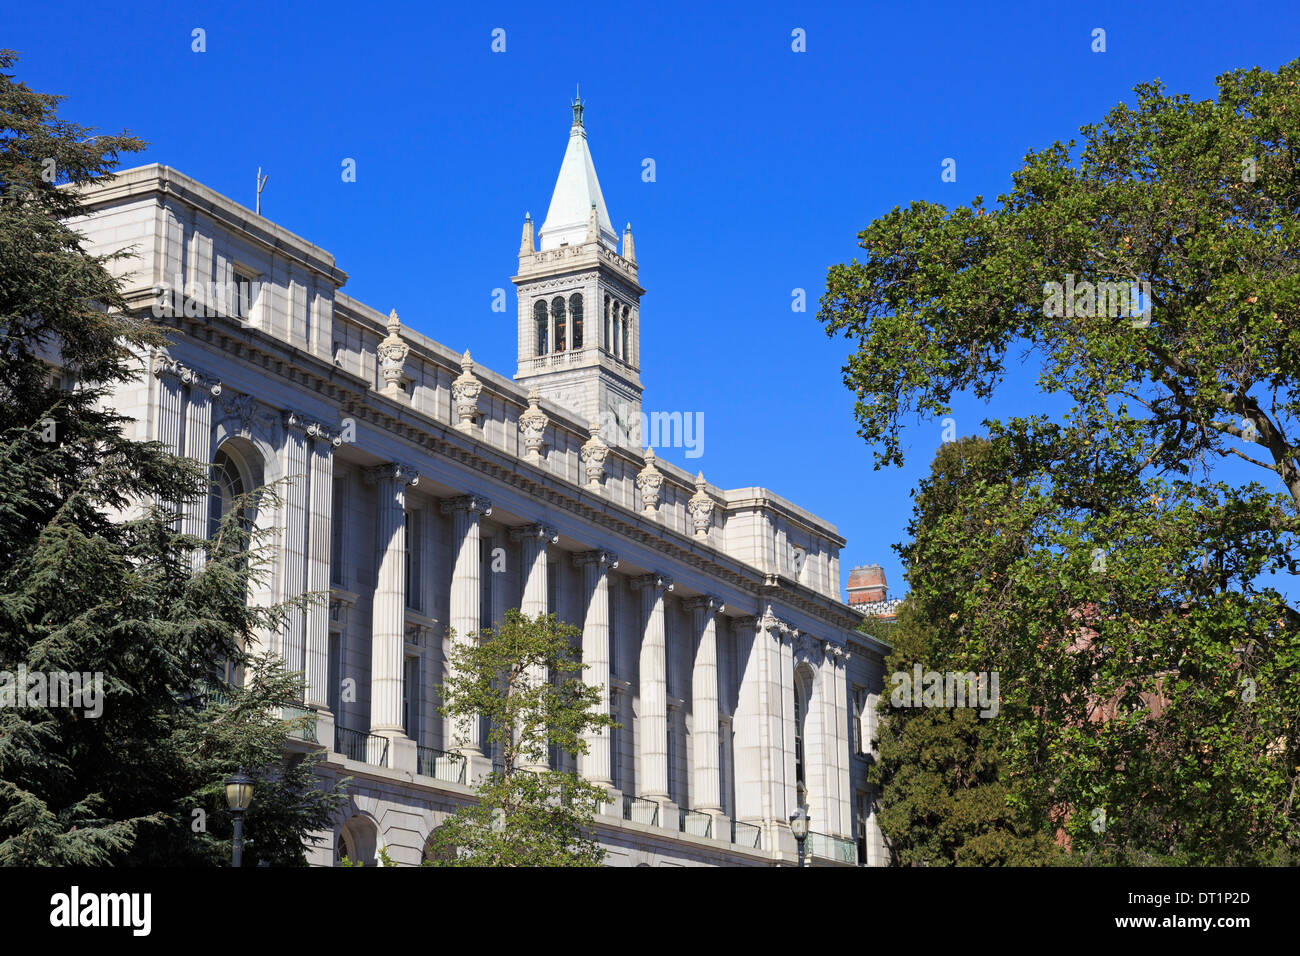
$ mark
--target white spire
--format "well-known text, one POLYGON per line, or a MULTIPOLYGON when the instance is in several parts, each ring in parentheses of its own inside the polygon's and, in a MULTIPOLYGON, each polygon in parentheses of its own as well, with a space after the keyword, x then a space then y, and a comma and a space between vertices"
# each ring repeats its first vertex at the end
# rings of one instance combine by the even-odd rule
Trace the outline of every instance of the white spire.
POLYGON ((589 149, 582 115, 585 106, 576 98, 573 105, 573 122, 568 143, 546 218, 541 226, 538 248, 543 251, 557 248, 563 244, 578 245, 587 240, 589 218, 594 204, 599 228, 599 240, 610 250, 617 252, 617 237, 608 214, 589 149))

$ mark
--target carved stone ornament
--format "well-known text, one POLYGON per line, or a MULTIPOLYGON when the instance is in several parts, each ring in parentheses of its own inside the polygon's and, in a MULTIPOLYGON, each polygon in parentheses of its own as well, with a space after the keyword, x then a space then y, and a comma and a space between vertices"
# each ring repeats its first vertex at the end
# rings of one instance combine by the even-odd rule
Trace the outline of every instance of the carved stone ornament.
POLYGON ((539 465, 542 461, 541 450, 546 429, 549 424, 549 419, 539 407, 540 395, 535 387, 529 393, 529 406, 520 417, 518 424, 525 443, 526 459, 539 465))
POLYGON ((277 416, 251 396, 223 390, 219 396, 219 405, 223 412, 236 418, 243 432, 251 432, 255 426, 267 428, 273 425, 277 416))
POLYGON ((391 311, 387 326, 388 335, 379 345, 376 351, 384 384, 383 389, 384 393, 393 396, 402 396, 406 394, 402 386, 406 359, 410 349, 400 335, 401 324, 395 309, 391 311))
POLYGON ((462 432, 471 432, 479 414, 478 403, 482 388, 482 384, 474 374, 474 363, 468 348, 462 357, 461 364, 461 374, 452 382, 451 391, 458 419, 455 427, 462 432))
POLYGON ((696 492, 687 503, 696 536, 707 536, 712 523, 715 506, 714 500, 706 492, 706 481, 701 470, 695 482, 696 492))
POLYGON ((658 470, 655 463, 656 459, 653 448, 647 448, 645 454, 645 463, 643 468, 636 478, 636 483, 642 497, 643 511, 647 513, 653 513, 657 511, 661 499, 663 476, 658 470))
POLYGON ((590 438, 581 448, 581 459, 584 465, 588 485, 593 489, 598 489, 603 481, 609 449, 599 434, 598 424, 592 423, 590 427, 590 438))

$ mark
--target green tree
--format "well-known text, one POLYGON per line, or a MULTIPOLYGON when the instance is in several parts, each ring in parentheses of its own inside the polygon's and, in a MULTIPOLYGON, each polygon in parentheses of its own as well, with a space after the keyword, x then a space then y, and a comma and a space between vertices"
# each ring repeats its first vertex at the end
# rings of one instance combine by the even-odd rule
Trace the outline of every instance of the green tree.
POLYGON ((57 706, 12 685, 0 711, 0 864, 219 864, 229 859, 229 822, 221 792, 224 778, 242 766, 258 783, 249 825, 250 861, 302 863, 304 834, 327 825, 338 795, 315 787, 308 760, 284 754, 284 735, 295 723, 280 719, 279 702, 297 696, 301 678, 244 649, 280 625, 286 608, 248 606, 249 585, 268 572, 267 546, 232 510, 212 543, 177 532, 177 507, 207 492, 207 477, 196 464, 128 438, 110 397, 116 387, 142 374, 138 355, 166 343, 156 328, 127 309, 112 271, 125 256, 91 256, 66 220, 81 211, 76 187, 102 181, 122 154, 144 146, 132 136, 103 136, 57 118, 58 97, 32 92, 9 73, 16 55, 0 50, 0 487, 0 671, 97 675, 99 687, 73 706, 57 706), (243 688, 224 685, 216 676, 228 664, 248 674, 243 688), (196 550, 207 553, 201 571, 193 570, 196 550))
POLYGON ((902 463, 899 429, 904 414, 947 415, 956 392, 988 398, 1001 388, 1008 356, 1037 366, 1039 388, 1071 399, 1068 413, 986 422, 996 454, 1016 473, 1012 483, 991 474, 955 485, 953 501, 911 553, 907 582, 945 645, 1002 667, 1000 717, 992 723, 1018 815, 1044 832, 1059 831, 1082 860, 1126 862, 1259 863, 1293 859, 1300 842, 1300 616, 1265 577, 1280 570, 1292 574, 1298 514, 1296 388, 1300 367, 1299 165, 1300 68, 1299 60, 1272 74, 1256 68, 1220 76, 1217 101, 1193 102, 1151 83, 1137 88, 1136 107, 1121 105, 1083 132, 1083 147, 1072 164, 1070 143, 1030 153, 996 209, 918 204, 883 215, 858 236, 866 259, 831 267, 819 317, 830 335, 845 334, 856 345, 844 370, 861 433, 876 449, 877 465, 902 463), (1216 460, 1247 460, 1272 485, 1210 477, 1216 460), (1114 309, 1114 285, 1141 288, 1147 316, 1114 309))
POLYGON ((458 724, 484 717, 489 723, 488 743, 499 748, 501 763, 477 787, 477 802, 452 813, 430 838, 430 853, 437 864, 465 866, 594 866, 602 864, 604 853, 594 836, 593 817, 606 792, 573 773, 545 770, 552 747, 576 757, 587 750, 583 734, 615 725, 610 715, 597 713, 601 690, 580 680, 583 666, 574 645, 581 632, 550 614, 530 619, 512 608, 499 627, 482 630, 473 640, 452 642, 450 678, 441 688, 443 714, 458 724))
MULTIPOLYGON (((970 579, 951 580, 949 562, 931 568, 929 547, 936 525, 961 510, 959 489, 967 482, 1008 479, 1014 467, 991 443, 975 438, 942 445, 932 466, 932 474, 918 495, 910 531, 913 543, 899 549, 914 587, 900 608, 896 622, 886 628, 876 621, 865 621, 862 628, 892 645, 885 663, 886 684, 879 703, 879 759, 870 769, 870 779, 879 789, 879 822, 895 865, 1030 865, 1061 861, 1061 855, 1040 823, 1024 815, 999 757, 1000 742, 995 727, 997 715, 986 719, 973 707, 894 707, 892 674, 912 674, 916 664, 925 672, 1000 671, 1000 662, 968 654, 949 618, 954 606, 950 600, 970 579)), ((985 552, 981 574, 1000 578, 1009 562, 1007 549, 985 552)), ((964 514, 961 520, 983 522, 985 515, 964 514)))

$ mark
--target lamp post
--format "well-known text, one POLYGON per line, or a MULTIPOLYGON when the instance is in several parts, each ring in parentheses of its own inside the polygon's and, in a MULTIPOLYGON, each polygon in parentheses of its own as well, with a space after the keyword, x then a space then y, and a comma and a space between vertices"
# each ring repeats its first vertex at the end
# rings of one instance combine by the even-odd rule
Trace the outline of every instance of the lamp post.
POLYGON ((801 805, 789 819, 792 832, 797 842, 798 850, 798 867, 804 867, 805 851, 805 841, 808 835, 810 818, 805 807, 801 805))
POLYGON ((240 769, 236 774, 226 779, 225 784, 226 799, 233 818, 233 828, 232 865, 239 868, 242 864, 243 834, 243 815, 250 805, 253 794, 253 781, 240 769))

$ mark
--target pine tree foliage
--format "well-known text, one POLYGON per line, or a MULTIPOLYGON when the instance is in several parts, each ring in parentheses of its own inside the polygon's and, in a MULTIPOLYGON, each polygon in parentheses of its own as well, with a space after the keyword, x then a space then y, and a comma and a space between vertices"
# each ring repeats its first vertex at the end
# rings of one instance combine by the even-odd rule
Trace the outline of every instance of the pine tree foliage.
MULTIPOLYGON (((167 343, 157 329, 128 310, 112 270, 118 257, 91 256, 68 221, 80 211, 78 187, 102 181, 121 155, 144 147, 135 137, 101 135, 57 118, 58 97, 32 92, 10 74, 17 56, 0 50, 0 667, 6 672, 100 674, 103 694, 98 706, 56 706, 16 687, 0 709, 0 864, 215 864, 229 860, 229 820, 220 791, 225 777, 241 767, 257 781, 249 828, 251 859, 277 863, 304 863, 303 837, 330 824, 339 796, 312 781, 313 756, 287 755, 279 703, 300 697, 301 678, 255 650, 284 620, 285 607, 256 607, 246 601, 250 588, 267 574, 270 543, 246 526, 238 508, 226 516, 214 542, 179 533, 178 508, 208 492, 204 470, 155 444, 128 438, 129 421, 112 408, 113 389, 142 375, 138 356, 167 343), (219 679, 228 664, 248 675, 242 689, 219 679), (194 572, 196 550, 209 559, 194 572)), ((258 508, 257 492, 242 507, 258 508)))

